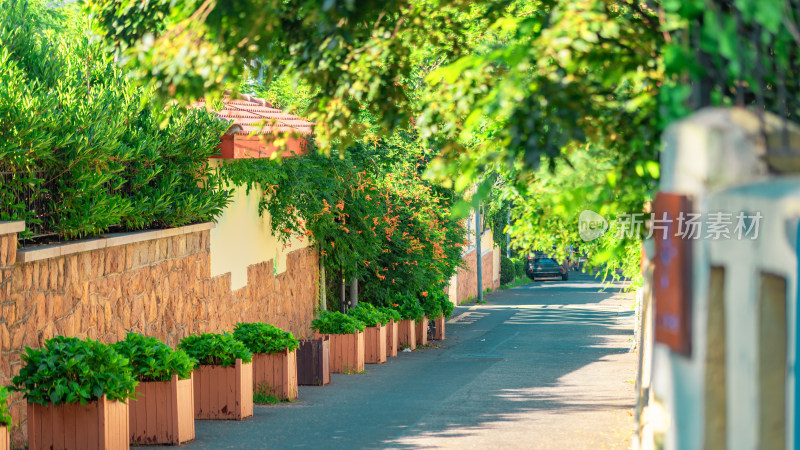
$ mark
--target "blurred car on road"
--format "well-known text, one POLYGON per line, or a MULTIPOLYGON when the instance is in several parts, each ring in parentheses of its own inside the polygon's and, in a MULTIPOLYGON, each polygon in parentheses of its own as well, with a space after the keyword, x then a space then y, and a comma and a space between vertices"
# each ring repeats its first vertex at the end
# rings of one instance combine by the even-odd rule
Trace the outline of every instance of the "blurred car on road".
POLYGON ((535 281, 538 278, 560 278, 565 281, 568 280, 568 272, 563 265, 558 263, 555 259, 547 257, 534 257, 528 259, 526 270, 528 277, 535 281))

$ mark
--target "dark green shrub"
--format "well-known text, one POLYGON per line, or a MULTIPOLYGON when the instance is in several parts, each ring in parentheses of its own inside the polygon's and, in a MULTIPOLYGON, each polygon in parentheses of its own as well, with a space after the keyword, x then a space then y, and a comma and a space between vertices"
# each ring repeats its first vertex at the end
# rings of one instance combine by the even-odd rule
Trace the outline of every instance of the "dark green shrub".
POLYGON ((8 400, 9 392, 5 386, 0 386, 0 425, 4 426, 8 428, 12 425, 12 420, 8 406, 8 400))
POLYGON ((111 345, 118 353, 129 360, 133 375, 139 382, 168 381, 176 374, 182 379, 188 379, 198 362, 182 350, 174 350, 169 346, 154 337, 146 337, 137 333, 129 332, 124 340, 111 345))
POLYGON ((453 313, 455 305, 450 300, 447 294, 441 291, 437 291, 436 296, 437 299, 440 304, 440 306, 442 313, 445 318, 450 318, 453 313))
POLYGON ((439 300, 439 293, 441 293, 440 289, 434 287, 431 290, 423 292, 419 299, 422 308, 426 317, 433 319, 442 315, 442 306, 439 300))
POLYGON ((500 273, 500 284, 507 284, 511 283, 516 279, 514 263, 508 258, 504 256, 501 256, 500 273))
POLYGON ((406 295, 400 295, 395 298, 393 305, 397 305, 396 308, 400 315, 402 320, 410 319, 416 321, 425 316, 425 312, 419 302, 414 296, 406 295))
POLYGON ((321 311, 318 317, 312 321, 311 328, 323 334, 349 334, 364 330, 366 326, 365 323, 353 317, 337 311, 321 311))
POLYGON ((348 310, 348 314, 361 321, 368 327, 373 327, 387 324, 390 319, 388 316, 369 303, 361 302, 355 307, 348 310))
POLYGON ((229 334, 204 333, 197 335, 191 335, 184 338, 180 341, 178 347, 197 360, 199 365, 219 365, 225 367, 234 366, 236 359, 242 359, 243 363, 252 362, 252 352, 248 349, 246 345, 229 334))
POLYGON ((522 258, 514 258, 513 260, 515 272, 517 278, 522 278, 526 277, 525 268, 526 270, 526 260, 522 258))
POLYGON ((133 397, 137 383, 133 375, 129 361, 110 346, 90 339, 85 341, 74 337, 57 336, 46 341, 43 348, 34 349, 27 347, 22 356, 24 364, 18 375, 12 378, 12 390, 22 392, 28 402, 44 405, 48 404, 77 403, 85 404, 101 397, 105 394, 108 399, 114 401, 124 401, 133 397))
POLYGON ((256 323, 238 323, 233 332, 234 337, 245 344, 252 353, 277 353, 286 350, 292 351, 298 348, 299 342, 291 332, 281 330, 281 329, 270 324, 258 322, 256 323))
POLYGON ((401 319, 402 321, 400 313, 396 310, 396 309, 388 307, 380 307, 377 309, 387 316, 388 319, 393 320, 398 323, 401 319))

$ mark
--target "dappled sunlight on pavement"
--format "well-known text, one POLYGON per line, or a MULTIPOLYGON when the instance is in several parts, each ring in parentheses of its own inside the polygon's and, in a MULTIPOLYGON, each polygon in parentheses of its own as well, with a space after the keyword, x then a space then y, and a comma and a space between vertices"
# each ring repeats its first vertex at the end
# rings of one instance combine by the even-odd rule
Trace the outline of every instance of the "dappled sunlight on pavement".
POLYGON ((271 407, 256 407, 254 418, 242 422, 198 421, 196 427, 197 439, 188 446, 197 449, 310 447, 315 448, 434 448, 629 449, 633 430, 634 385, 637 355, 629 352, 633 336, 632 296, 618 288, 599 291, 597 281, 583 274, 571 275, 570 283, 534 283, 486 295, 487 303, 459 307, 447 326, 447 339, 431 347, 403 353, 381 365, 368 365, 364 375, 333 375, 331 384, 322 388, 301 386, 298 402, 271 407))
POLYGON ((576 449, 630 448, 633 425, 634 386, 636 355, 627 351, 631 347, 633 315, 631 295, 613 291, 599 294, 588 301, 576 302, 576 296, 582 298, 591 282, 555 285, 556 297, 532 297, 527 286, 499 293, 489 298, 489 304, 474 306, 467 318, 479 311, 483 316, 458 331, 469 334, 471 327, 482 330, 471 342, 463 344, 464 351, 450 350, 451 358, 495 359, 495 363, 470 383, 463 386, 443 402, 433 407, 415 424, 387 444, 392 447, 459 448, 511 448, 576 449), (522 304, 517 295, 520 291, 529 293, 522 304))

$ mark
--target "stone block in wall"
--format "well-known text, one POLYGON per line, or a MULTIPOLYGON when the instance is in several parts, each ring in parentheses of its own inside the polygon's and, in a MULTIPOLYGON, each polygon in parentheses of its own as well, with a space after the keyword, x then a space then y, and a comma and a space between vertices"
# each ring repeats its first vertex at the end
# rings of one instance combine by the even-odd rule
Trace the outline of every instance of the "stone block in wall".
POLYGON ((10 259, 8 253, 8 248, 7 241, 12 237, 9 235, 0 235, 0 266, 9 266, 10 259))
POLYGON ((32 279, 32 267, 26 267, 25 270, 12 270, 11 275, 11 283, 13 287, 12 291, 22 290, 26 291, 30 290, 33 284, 32 279), (22 289, 18 288, 22 285, 22 289))
POLYGON ((16 232, 7 234, 0 235, 0 267, 8 267, 13 266, 16 262, 17 236, 16 232))
POLYGON ((5 349, 9 348, 11 344, 10 335, 7 323, 0 322, 0 344, 4 350, 5 349))
POLYGON ((136 243, 128 246, 125 253, 124 264, 124 271, 127 272, 133 268, 134 264, 134 260, 138 257, 139 253, 140 243, 136 243))
POLYGON ((104 275, 105 267, 105 253, 104 249, 98 249, 90 252, 91 262, 91 267, 90 278, 95 279, 100 278, 104 275))
POLYGON ((2 292, 0 292, 0 301, 6 301, 10 297, 11 293, 11 281, 13 270, 11 269, 0 269, 0 289, 2 289, 2 292))
MULTIPOLYGON (((12 302, 13 301, 8 301, 8 303, 4 303, 2 307, 2 316, 5 323, 9 324, 13 324, 16 320, 16 303, 12 302)), ((7 299, 10 299, 10 296, 8 296, 7 299)))
POLYGON ((93 267, 92 262, 94 258, 93 255, 94 252, 90 251, 91 252, 84 252, 77 254, 76 270, 78 274, 79 279, 83 281, 87 281, 94 278, 93 267))
POLYGON ((125 257, 126 246, 120 246, 116 247, 110 247, 105 249, 105 255, 104 260, 105 264, 104 271, 104 275, 116 274, 120 273, 124 270, 125 264, 125 257))
POLYGON ((13 237, 9 236, 6 242, 7 248, 7 265, 11 265, 15 264, 16 260, 17 248, 18 243, 17 242, 17 236, 13 234, 13 237))

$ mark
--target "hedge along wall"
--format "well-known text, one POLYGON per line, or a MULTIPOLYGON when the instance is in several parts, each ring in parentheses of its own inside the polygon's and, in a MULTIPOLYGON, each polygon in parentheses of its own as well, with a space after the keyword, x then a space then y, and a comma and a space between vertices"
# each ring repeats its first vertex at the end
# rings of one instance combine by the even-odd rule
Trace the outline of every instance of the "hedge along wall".
MULTIPOLYGON (((25 346, 38 347, 47 339, 56 335, 87 337, 111 343, 123 338, 127 330, 131 330, 162 339, 174 347, 182 337, 192 333, 231 330, 237 321, 263 321, 291 331, 301 337, 307 337, 317 296, 318 282, 318 256, 313 248, 298 249, 287 256, 287 271, 273 276, 272 260, 248 266, 248 284, 240 289, 231 290, 230 274, 211 277, 210 272, 210 230, 214 224, 203 224, 165 230, 110 235, 105 239, 86 240, 67 245, 16 251, 17 237, 11 225, 0 222, 0 289, 0 383, 8 384, 21 367, 20 354, 25 346)), ((25 403, 18 394, 11 399, 14 425, 23 425, 15 430, 11 438, 20 443, 26 438, 25 403)))

